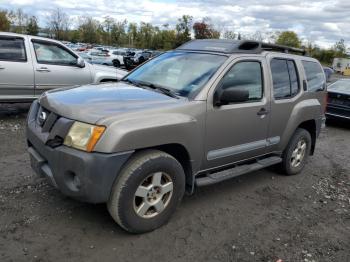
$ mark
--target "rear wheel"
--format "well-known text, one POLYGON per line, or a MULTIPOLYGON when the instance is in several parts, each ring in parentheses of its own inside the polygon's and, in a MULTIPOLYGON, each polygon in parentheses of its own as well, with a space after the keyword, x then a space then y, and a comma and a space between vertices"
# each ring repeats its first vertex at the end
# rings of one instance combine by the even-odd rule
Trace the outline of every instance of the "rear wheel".
POLYGON ((116 67, 120 67, 120 61, 116 59, 114 60, 113 61, 113 66, 116 67))
POLYGON ((122 171, 114 184, 108 204, 108 209, 111 215, 118 224, 127 231, 134 233, 141 233, 151 231, 161 226, 167 222, 175 211, 184 194, 185 188, 185 177, 183 169, 181 165, 176 159, 162 151, 151 150, 138 153, 132 157, 122 171))
POLYGON ((141 64, 145 62, 145 58, 141 56, 139 59, 139 64, 141 64))
POLYGON ((287 175, 294 175, 300 173, 304 167, 311 150, 311 144, 312 142, 310 133, 306 129, 298 128, 291 139, 288 145, 283 154, 283 160, 281 165, 282 167, 282 171, 287 175))

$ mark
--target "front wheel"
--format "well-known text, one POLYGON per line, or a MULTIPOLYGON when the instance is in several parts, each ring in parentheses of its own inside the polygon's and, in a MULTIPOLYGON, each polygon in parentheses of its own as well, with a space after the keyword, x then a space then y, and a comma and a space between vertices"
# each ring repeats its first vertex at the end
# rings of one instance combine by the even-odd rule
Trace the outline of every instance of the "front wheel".
POLYGON ((283 154, 283 160, 281 166, 283 172, 287 175, 294 175, 300 173, 304 167, 311 150, 311 144, 312 142, 310 133, 306 129, 298 128, 291 139, 286 148, 283 154))
POLYGON ((184 194, 185 188, 185 177, 183 169, 180 163, 170 155, 164 152, 156 150, 148 150, 143 152, 138 153, 131 158, 121 172, 114 185, 107 206, 111 215, 118 224, 127 231, 134 233, 141 233, 151 231, 161 226, 167 222, 175 211, 184 194))

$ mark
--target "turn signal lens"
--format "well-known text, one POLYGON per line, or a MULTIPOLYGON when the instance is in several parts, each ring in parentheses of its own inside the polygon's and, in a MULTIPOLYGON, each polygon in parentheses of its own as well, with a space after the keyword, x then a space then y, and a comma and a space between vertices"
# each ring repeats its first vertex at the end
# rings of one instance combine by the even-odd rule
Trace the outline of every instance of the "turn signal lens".
POLYGON ((86 150, 88 152, 94 151, 93 150, 96 144, 104 132, 105 131, 105 127, 101 126, 95 126, 93 129, 93 131, 90 139, 87 145, 86 150))

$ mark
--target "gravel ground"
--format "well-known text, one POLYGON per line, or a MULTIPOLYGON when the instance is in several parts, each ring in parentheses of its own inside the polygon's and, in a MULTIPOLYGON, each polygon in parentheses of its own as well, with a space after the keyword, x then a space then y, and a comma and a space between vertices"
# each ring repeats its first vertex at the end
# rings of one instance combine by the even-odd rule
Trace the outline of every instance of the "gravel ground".
POLYGON ((274 262, 319 261, 350 262, 350 124, 343 122, 331 122, 322 133, 318 142, 316 152, 300 175, 288 177, 276 174, 273 170, 267 169, 249 174, 209 187, 198 189, 194 195, 185 197, 182 204, 170 222, 158 230, 142 235, 131 235, 126 233, 115 224, 107 212, 105 205, 95 205, 80 203, 65 197, 46 183, 44 179, 37 178, 30 168, 25 142, 25 119, 29 104, 0 105, 0 261, 171 261, 269 261, 274 262))

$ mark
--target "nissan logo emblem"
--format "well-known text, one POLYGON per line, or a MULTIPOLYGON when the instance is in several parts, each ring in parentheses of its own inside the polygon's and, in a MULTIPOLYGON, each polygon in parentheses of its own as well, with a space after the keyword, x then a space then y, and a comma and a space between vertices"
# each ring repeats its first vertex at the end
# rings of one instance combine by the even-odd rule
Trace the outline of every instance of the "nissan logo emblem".
POLYGON ((41 126, 45 121, 47 117, 47 113, 43 111, 42 111, 39 116, 39 122, 41 126))

